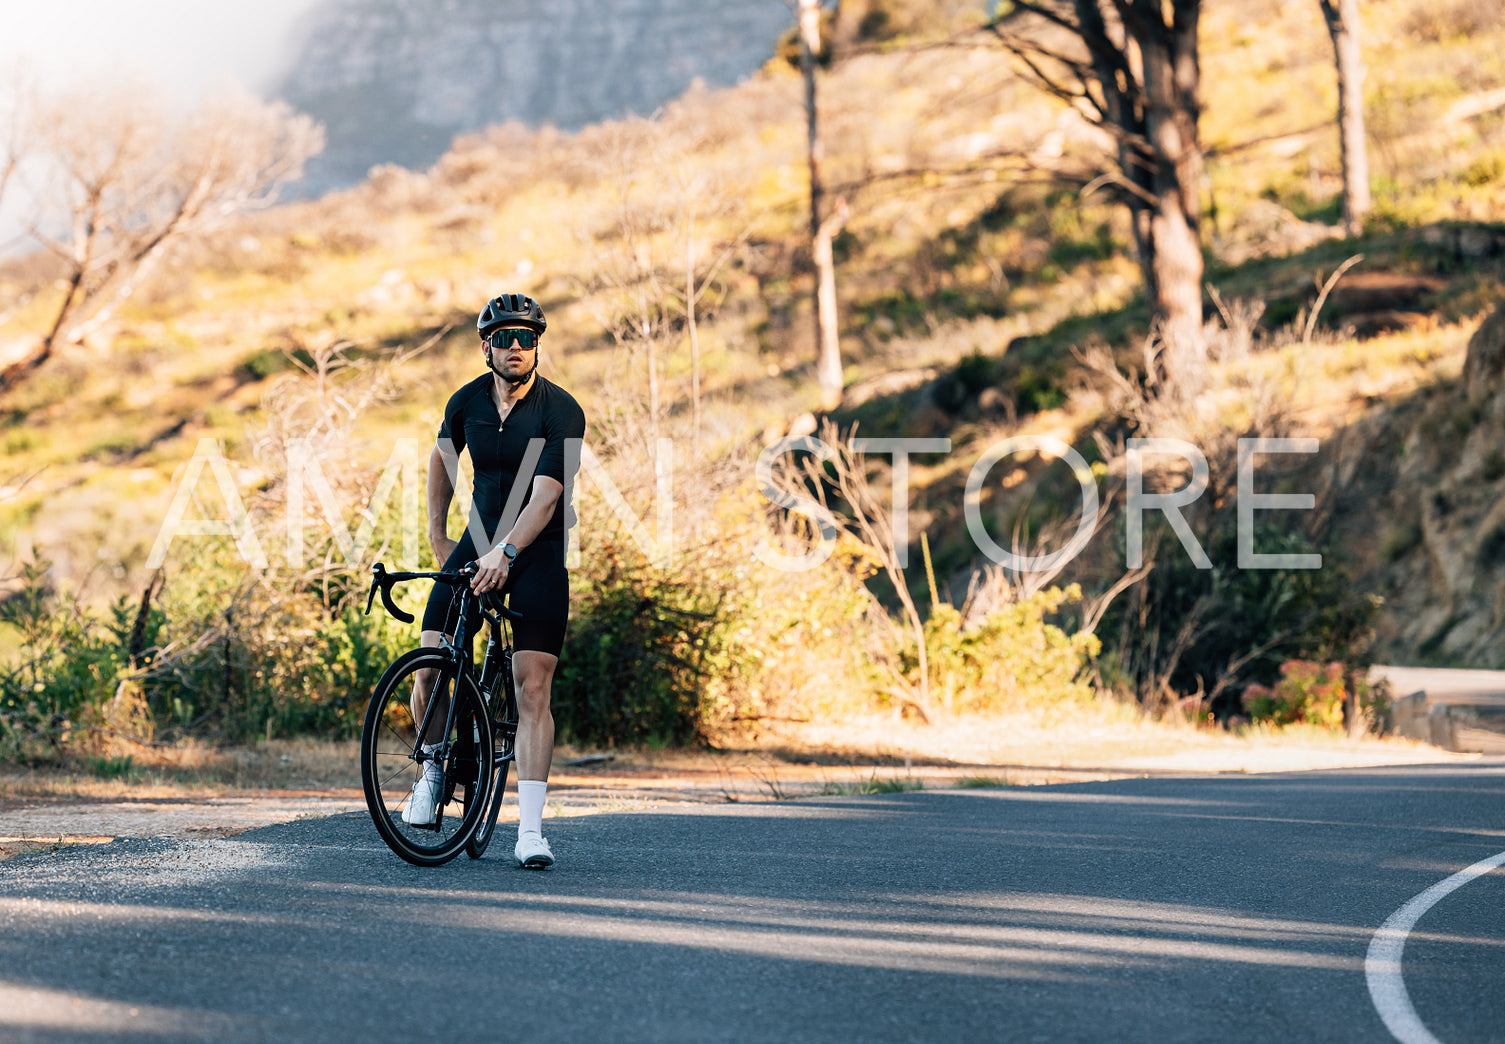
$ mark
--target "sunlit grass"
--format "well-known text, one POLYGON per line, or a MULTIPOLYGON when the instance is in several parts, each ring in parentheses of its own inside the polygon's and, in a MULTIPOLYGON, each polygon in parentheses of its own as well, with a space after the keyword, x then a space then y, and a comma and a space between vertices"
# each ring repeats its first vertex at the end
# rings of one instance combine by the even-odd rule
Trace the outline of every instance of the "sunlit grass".
POLYGON ((237 790, 319 788, 360 788, 359 750, 356 740, 339 741, 307 739, 259 741, 247 746, 222 749, 188 740, 165 746, 146 746, 118 741, 104 753, 83 756, 77 761, 33 769, 9 765, 0 766, 0 797, 9 798, 55 794, 103 798, 171 796, 181 794, 212 794, 237 790))
POLYGON ((830 796, 869 795, 918 791, 924 789, 923 781, 911 778, 900 777, 878 778, 875 773, 870 779, 851 782, 830 782, 823 785, 820 794, 830 796))
POLYGON ((968 789, 995 789, 1013 786, 1006 777, 1002 777, 986 775, 972 775, 958 778, 956 784, 959 788, 968 789))

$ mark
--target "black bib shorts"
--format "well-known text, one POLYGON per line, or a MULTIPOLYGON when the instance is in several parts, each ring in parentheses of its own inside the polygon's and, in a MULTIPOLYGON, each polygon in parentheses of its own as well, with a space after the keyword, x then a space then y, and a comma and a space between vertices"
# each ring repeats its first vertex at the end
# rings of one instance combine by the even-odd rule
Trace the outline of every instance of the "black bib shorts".
MULTIPOLYGON (((569 581, 565 561, 565 542, 560 540, 541 538, 520 551, 502 591, 509 596, 507 604, 524 618, 511 623, 515 650, 544 652, 559 657, 565 638, 569 612, 569 581)), ((422 629, 454 635, 457 622, 458 591, 449 585, 434 583, 423 616, 422 629)), ((468 529, 442 567, 447 571, 456 570, 479 558, 468 529)), ((473 611, 467 629, 474 636, 480 623, 479 612, 473 611)))

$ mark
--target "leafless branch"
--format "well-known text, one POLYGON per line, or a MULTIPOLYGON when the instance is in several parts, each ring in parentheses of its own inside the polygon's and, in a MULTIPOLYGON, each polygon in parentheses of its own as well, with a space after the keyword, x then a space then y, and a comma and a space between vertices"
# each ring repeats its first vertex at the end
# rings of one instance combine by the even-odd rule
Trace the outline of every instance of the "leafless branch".
POLYGON ((1302 342, 1304 346, 1309 346, 1311 341, 1320 312, 1328 296, 1339 280, 1349 269, 1363 260, 1364 255, 1357 254, 1345 259, 1320 288, 1319 293, 1305 324, 1302 342))
POLYGON ((78 342, 103 325, 152 272, 174 243, 214 227, 238 212, 267 205, 322 147, 322 129, 280 103, 267 104, 248 96, 229 96, 213 101, 185 120, 175 121, 164 104, 142 90, 121 91, 115 84, 78 89, 38 101, 23 146, 38 170, 30 231, 37 242, 62 262, 64 290, 38 348, 0 372, 0 394, 47 361, 56 348, 78 342))
POLYGON ((1148 576, 1154 567, 1153 561, 1139 568, 1127 571, 1112 585, 1084 607, 1082 632, 1090 634, 1094 632, 1114 600, 1119 595, 1148 576))

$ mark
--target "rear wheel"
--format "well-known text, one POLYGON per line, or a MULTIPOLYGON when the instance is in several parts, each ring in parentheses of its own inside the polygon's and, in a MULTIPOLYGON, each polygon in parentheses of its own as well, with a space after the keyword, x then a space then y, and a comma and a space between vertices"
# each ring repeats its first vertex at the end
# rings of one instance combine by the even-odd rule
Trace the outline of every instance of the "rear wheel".
POLYGON ((496 736, 493 756, 495 772, 489 804, 486 814, 475 834, 466 846, 467 854, 473 859, 480 859, 491 842, 504 798, 510 766, 515 756, 515 742, 517 726, 517 713, 510 666, 510 657, 506 657, 493 687, 491 710, 496 726, 496 736))
POLYGON ((399 658, 379 681, 367 710, 361 748, 362 780, 369 811, 381 837, 398 856, 415 865, 434 866, 451 860, 464 848, 487 813, 495 746, 484 706, 470 676, 459 673, 446 654, 436 649, 417 649, 399 658), (456 700, 452 723, 437 753, 444 778, 433 824, 417 825, 403 821, 414 787, 424 775, 426 765, 409 701, 420 670, 436 671, 432 694, 437 703, 435 715, 444 710, 446 696, 456 700))

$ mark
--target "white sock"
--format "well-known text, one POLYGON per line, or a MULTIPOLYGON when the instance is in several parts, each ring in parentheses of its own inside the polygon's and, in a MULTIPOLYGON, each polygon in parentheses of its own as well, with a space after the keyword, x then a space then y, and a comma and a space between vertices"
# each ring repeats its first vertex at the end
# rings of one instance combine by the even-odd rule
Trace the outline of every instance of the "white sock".
MULTIPOLYGON (((443 770, 436 758, 424 761, 424 778, 433 781, 442 782, 443 776, 443 770)), ((432 755, 443 745, 439 743, 432 744, 424 743, 421 748, 425 754, 432 755)))
POLYGON ((541 823, 547 789, 547 781, 525 780, 518 780, 517 786, 519 810, 519 819, 518 836, 529 833, 541 835, 541 823))

